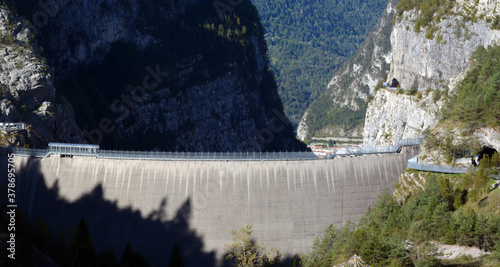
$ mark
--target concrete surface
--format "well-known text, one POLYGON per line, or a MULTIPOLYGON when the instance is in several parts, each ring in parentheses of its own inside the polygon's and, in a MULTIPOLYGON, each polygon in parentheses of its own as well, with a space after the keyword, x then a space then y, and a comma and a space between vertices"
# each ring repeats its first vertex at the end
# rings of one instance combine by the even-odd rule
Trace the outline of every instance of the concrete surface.
MULTIPOLYGON (((329 224, 340 226, 349 220, 357 221, 375 201, 378 194, 385 190, 392 192, 400 174, 407 168, 407 160, 418 153, 418 148, 404 148, 402 153, 310 161, 230 161, 226 162, 188 161, 180 162, 100 159, 85 157, 62 158, 53 156, 43 159, 16 157, 18 206, 20 210, 32 220, 38 216, 44 217, 51 228, 58 232, 78 224, 81 217, 85 218, 98 250, 108 246, 114 247, 117 255, 121 255, 127 241, 131 242, 133 248, 145 256, 153 266, 167 265, 174 240, 179 242, 187 265, 221 265, 225 244, 231 243, 231 230, 250 224, 254 226, 254 235, 257 241, 280 250, 284 258, 293 254, 310 252, 315 238, 323 233, 329 224)), ((7 157, 1 157, 0 186, 6 186, 7 157)))

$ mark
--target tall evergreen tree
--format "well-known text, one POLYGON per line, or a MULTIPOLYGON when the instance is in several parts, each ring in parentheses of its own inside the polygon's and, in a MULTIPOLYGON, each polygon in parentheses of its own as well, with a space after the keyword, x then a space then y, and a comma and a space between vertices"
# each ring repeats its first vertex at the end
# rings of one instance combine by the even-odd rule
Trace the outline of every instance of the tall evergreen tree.
POLYGON ((131 242, 127 242, 125 249, 122 255, 121 261, 121 265, 124 267, 146 267, 150 266, 146 259, 140 254, 136 252, 134 252, 130 243, 131 242))
POLYGON ((170 267, 184 267, 184 259, 182 255, 180 247, 177 242, 175 242, 173 247, 168 265, 170 267))
POLYGON ((79 223, 78 227, 74 228, 74 238, 71 243, 71 249, 73 257, 73 266, 91 266, 95 261, 95 253, 93 244, 93 240, 91 236, 87 225, 84 219, 82 217, 79 223))

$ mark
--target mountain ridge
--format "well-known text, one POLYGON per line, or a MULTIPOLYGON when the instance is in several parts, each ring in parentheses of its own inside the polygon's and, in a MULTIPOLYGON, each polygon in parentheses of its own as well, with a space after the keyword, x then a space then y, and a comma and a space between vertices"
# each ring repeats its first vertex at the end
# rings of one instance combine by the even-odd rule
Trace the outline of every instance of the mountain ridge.
MULTIPOLYGON (((244 0, 231 10, 225 10, 220 17, 220 11, 208 0, 192 1, 92 0, 79 2, 52 3, 50 12, 39 6, 23 9, 23 17, 31 18, 43 11, 49 18, 45 24, 37 28, 37 39, 46 52, 55 85, 55 96, 59 99, 67 98, 74 108, 76 121, 88 140, 108 149, 191 151, 257 151, 302 150, 306 147, 294 138, 293 127, 284 116, 273 74, 269 69, 266 57, 267 49, 257 11, 250 1, 244 0)), ((16 0, 18 10, 29 5, 29 0, 16 0)))

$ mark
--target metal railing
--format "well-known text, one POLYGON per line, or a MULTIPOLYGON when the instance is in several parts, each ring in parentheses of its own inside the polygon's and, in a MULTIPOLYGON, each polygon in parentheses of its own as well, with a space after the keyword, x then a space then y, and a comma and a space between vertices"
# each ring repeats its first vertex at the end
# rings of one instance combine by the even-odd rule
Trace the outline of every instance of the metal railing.
POLYGON ((409 168, 422 171, 427 171, 441 173, 446 173, 455 174, 466 173, 468 169, 469 168, 463 167, 453 167, 441 165, 426 164, 418 163, 418 157, 415 157, 408 160, 408 168, 409 168))
POLYGON ((336 151, 333 155, 336 156, 352 155, 371 154, 397 153, 402 147, 407 146, 413 146, 421 144, 421 138, 415 138, 413 139, 401 139, 397 144, 389 146, 368 146, 356 148, 343 148, 336 151))
MULTIPOLYGON (((254 160, 258 161, 265 160, 315 160, 320 159, 312 151, 290 152, 283 151, 281 152, 166 152, 144 151, 129 151, 107 150, 96 149, 97 154, 91 153, 82 153, 78 150, 66 149, 64 151, 58 148, 50 147, 46 149, 3 148, 0 148, 0 154, 13 153, 18 156, 45 157, 52 155, 79 156, 92 156, 100 158, 117 159, 144 160, 174 160, 178 161, 189 160, 224 161, 235 161, 254 160)), ((412 146, 420 144, 420 139, 403 139, 395 145, 389 146, 377 146, 361 147, 343 148, 332 152, 327 158, 331 158, 335 156, 344 156, 372 154, 397 153, 404 146, 412 146)))
MULTIPOLYGON (((406 88, 390 87, 382 87, 388 90, 392 90, 395 91, 399 90, 408 91, 413 89, 409 88, 411 89, 406 88)), ((423 88, 417 88, 417 91, 431 91, 435 89, 423 88)), ((440 88, 437 90, 443 91, 446 89, 444 88, 440 88)))
POLYGON ((120 159, 156 160, 167 160, 184 161, 188 160, 213 161, 248 161, 277 160, 281 161, 286 160, 315 160, 319 158, 314 153, 309 151, 295 152, 152 152, 130 151, 101 150, 97 158, 120 159))
POLYGON ((0 130, 12 131, 21 130, 25 130, 25 123, 6 122, 5 122, 0 122, 0 130))
POLYGON ((52 142, 48 144, 48 149, 52 155, 53 154, 79 156, 84 156, 97 157, 98 155, 98 151, 99 147, 98 145, 86 144, 81 144, 59 143, 52 143, 52 142))
POLYGON ((50 156, 50 154, 49 149, 34 149, 18 148, 12 147, 14 148, 8 147, 0 147, 0 154, 5 155, 6 155, 10 153, 17 155, 15 156, 34 157, 46 157, 50 156))

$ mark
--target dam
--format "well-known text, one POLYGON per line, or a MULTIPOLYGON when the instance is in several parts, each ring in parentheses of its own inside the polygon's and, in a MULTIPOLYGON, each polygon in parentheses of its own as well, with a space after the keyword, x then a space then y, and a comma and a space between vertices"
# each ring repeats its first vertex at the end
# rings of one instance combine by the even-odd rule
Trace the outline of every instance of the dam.
MULTIPOLYGON (((180 245, 187 266, 223 266, 224 245, 232 243, 231 231, 252 223, 256 241, 281 252, 283 258, 291 257, 295 253, 309 253, 316 237, 323 234, 330 224, 340 227, 348 221, 356 221, 363 216, 382 191, 391 192, 400 175, 407 167, 407 160, 418 154, 418 146, 403 147, 400 153, 337 158, 326 160, 287 160, 209 161, 201 160, 179 161, 128 160, 77 156, 71 157, 52 156, 41 158, 15 156, 18 209, 30 220, 41 218, 57 233, 77 225, 81 217, 86 220, 97 251, 112 246, 119 258, 127 241, 154 266, 167 266, 174 241, 180 245)), ((0 175, 0 186, 6 187, 7 174, 4 170, 0 175)), ((7 164, 7 156, 1 156, 0 161, 3 170, 7 164)))

